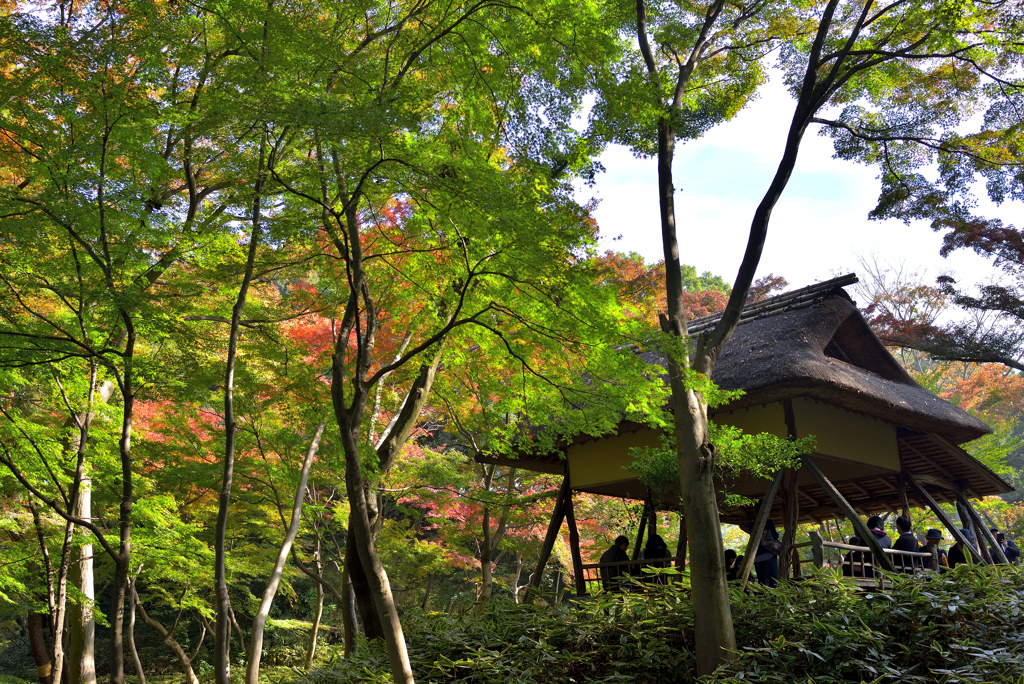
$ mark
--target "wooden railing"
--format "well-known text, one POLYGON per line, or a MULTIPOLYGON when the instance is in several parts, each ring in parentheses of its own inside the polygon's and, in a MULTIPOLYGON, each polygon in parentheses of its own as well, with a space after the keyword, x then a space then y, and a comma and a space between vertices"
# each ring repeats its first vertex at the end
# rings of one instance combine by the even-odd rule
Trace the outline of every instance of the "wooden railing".
MULTIPOLYGON (((844 576, 851 577, 859 583, 868 586, 883 586, 884 582, 880 573, 876 573, 871 558, 871 549, 865 546, 857 546, 824 540, 816 530, 810 531, 811 541, 796 546, 811 548, 813 561, 816 567, 829 567, 842 569, 844 576)), ((909 574, 931 571, 939 567, 937 547, 929 545, 929 552, 916 552, 887 549, 883 550, 896 567, 897 572, 909 574)))
POLYGON ((644 568, 665 567, 678 567, 680 563, 680 558, 671 557, 655 559, 640 559, 633 561, 623 561, 607 563, 582 564, 582 568, 587 594, 593 594, 602 591, 630 591, 637 587, 632 579, 644 584, 664 583, 669 576, 658 577, 655 573, 644 572, 644 568), (618 576, 602 579, 602 570, 613 571, 618 576))

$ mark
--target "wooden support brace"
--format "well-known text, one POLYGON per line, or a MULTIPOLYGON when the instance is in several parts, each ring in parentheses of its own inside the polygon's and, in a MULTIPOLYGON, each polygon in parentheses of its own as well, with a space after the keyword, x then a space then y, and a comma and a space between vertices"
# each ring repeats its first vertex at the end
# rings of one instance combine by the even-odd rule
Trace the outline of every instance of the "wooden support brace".
POLYGON ((982 558, 978 550, 971 545, 945 512, 934 499, 917 481, 909 472, 903 472, 904 479, 917 494, 921 497, 947 530, 949 531, 956 541, 964 545, 974 556, 976 561, 980 562, 982 558))
POLYGON ((901 474, 899 481, 899 494, 901 502, 902 510, 901 512, 904 517, 910 518, 910 508, 906 490, 906 484, 901 474))
POLYGON ((744 562, 739 575, 742 579, 742 589, 745 590, 747 585, 761 537, 764 531, 776 495, 786 471, 781 469, 770 484, 762 501, 753 525, 744 558, 744 562))
POLYGON ((649 504, 645 501, 634 546, 631 558, 632 562, 638 560, 648 519, 649 504))
MULTIPOLYGON (((991 553, 996 556, 990 559, 992 562, 1005 564, 1009 563, 1002 549, 990 531, 987 525, 982 522, 977 512, 964 493, 958 494, 958 499, 961 499, 964 506, 973 520, 975 526, 987 543, 991 553)), ((982 542, 979 537, 979 544, 982 542)))
POLYGON ((889 572, 896 572, 890 559, 884 553, 880 545, 865 523, 846 499, 809 457, 803 457, 803 464, 822 487, 832 498, 852 524, 858 536, 862 538, 865 545, 872 550, 873 564, 889 572))
POLYGON ((577 596, 584 596, 587 592, 586 587, 586 583, 580 549, 580 539, 575 517, 574 512, 574 507, 571 490, 570 488, 565 503, 565 516, 569 531, 569 540, 573 566, 577 596))
POLYGON ((955 503, 963 528, 970 530, 974 537, 975 542, 971 545, 977 549, 984 562, 991 564, 992 560, 984 544, 981 543, 981 535, 967 506, 965 505, 966 497, 958 493, 956 503, 955 503))
POLYGON ((565 516, 565 502, 570 491, 570 480, 566 475, 556 498, 552 515, 540 553, 537 567, 530 579, 530 585, 535 589, 539 589, 545 566, 549 558, 565 516))
POLYGON ((799 508, 798 469, 790 469, 789 482, 786 491, 786 509, 785 530, 781 544, 780 559, 782 563, 780 570, 780 579, 791 579, 791 567, 793 560, 792 548, 796 539, 796 532, 799 516, 799 508))
POLYGON ((676 566, 681 572, 685 567, 685 562, 687 547, 687 536, 686 521, 684 515, 680 513, 679 535, 677 543, 676 556, 676 566))

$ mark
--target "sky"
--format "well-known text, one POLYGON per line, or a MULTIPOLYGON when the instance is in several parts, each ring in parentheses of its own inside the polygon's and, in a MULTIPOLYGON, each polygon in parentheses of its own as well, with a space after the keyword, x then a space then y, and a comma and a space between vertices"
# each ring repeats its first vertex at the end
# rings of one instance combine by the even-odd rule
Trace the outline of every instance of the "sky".
MULTIPOLYGON (((991 282, 995 273, 990 260, 961 250, 944 259, 939 254, 941 234, 933 232, 926 222, 874 221, 867 218, 878 197, 880 185, 873 168, 834 158, 831 140, 818 135, 814 125, 805 136, 795 171, 774 212, 757 276, 784 275, 792 289, 860 269, 857 254, 922 272, 930 284, 939 273, 951 272, 961 284, 991 282)), ((781 156, 794 102, 776 73, 756 100, 731 121, 717 127, 698 140, 677 146, 673 170, 676 188, 677 226, 682 262, 734 281, 744 249, 751 216, 771 180, 781 156)), ((659 224, 655 159, 635 159, 627 149, 616 145, 600 157, 606 169, 593 186, 577 189, 579 200, 599 199, 596 211, 601 249, 641 253, 649 263, 663 259, 659 224)), ((1024 226, 1024 208, 1017 203, 996 207, 982 202, 983 214, 1024 226)))

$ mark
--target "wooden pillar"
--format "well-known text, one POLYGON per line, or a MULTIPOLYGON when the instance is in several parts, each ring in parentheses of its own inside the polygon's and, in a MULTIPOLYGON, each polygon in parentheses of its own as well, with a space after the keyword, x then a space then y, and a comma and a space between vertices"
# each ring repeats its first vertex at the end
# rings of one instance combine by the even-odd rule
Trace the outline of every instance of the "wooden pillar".
POLYGON ((780 470, 769 486, 764 497, 761 501, 759 510, 750 533, 750 537, 746 550, 743 565, 738 576, 742 577, 742 590, 746 589, 761 537, 764 531, 777 492, 785 474, 785 470, 780 470))
POLYGON ((640 550, 642 547, 643 538, 648 520, 648 514, 649 504, 645 501, 633 550, 631 560, 636 561, 639 557, 640 550))
POLYGON ((812 557, 814 565, 820 570, 824 565, 824 553, 823 538, 818 530, 811 530, 809 535, 812 543, 812 557))
POLYGON ((582 596, 587 594, 586 583, 580 549, 580 540, 575 518, 571 488, 570 487, 565 504, 565 514, 569 532, 569 540, 575 580, 576 592, 576 596, 582 596))
POLYGON ((565 503, 568 498, 570 487, 569 477, 566 475, 556 498, 552 515, 540 553, 536 570, 531 576, 529 584, 537 590, 540 586, 545 566, 549 558, 565 516, 565 503))
POLYGON ((974 556, 976 561, 981 561, 982 559, 977 549, 968 542, 960 530, 955 525, 945 512, 934 499, 913 477, 909 472, 904 471, 903 477, 907 484, 924 500, 926 504, 943 524, 957 542, 962 543, 974 556))
POLYGON ((781 545, 781 549, 779 558, 781 563, 780 568, 780 579, 790 579, 791 575, 790 567, 793 561, 792 547, 795 543, 797 523, 799 516, 798 483, 797 485, 798 469, 791 469, 785 498, 786 508, 785 529, 781 545))
POLYGON ((901 473, 898 484, 902 509, 901 514, 909 519, 910 519, 910 508, 906 490, 906 483, 901 473))
POLYGON ((872 550, 873 561, 874 565, 884 570, 891 572, 895 571, 893 563, 883 551, 877 540, 852 506, 810 458, 803 457, 803 464, 833 500, 851 522, 856 533, 861 538, 866 546, 872 550))
POLYGON ((990 564, 993 562, 986 546, 982 541, 981 535, 973 518, 970 513, 969 506, 966 502, 966 498, 962 493, 958 493, 957 498, 956 506, 961 522, 963 528, 970 530, 974 537, 975 541, 973 545, 977 550, 984 562, 990 564))
POLYGON ((682 571, 685 567, 685 562, 687 547, 687 534, 686 523, 684 515, 680 512, 679 517, 680 522, 679 527, 679 534, 676 551, 676 568, 682 571))
POLYGON ((962 499, 963 504, 974 523, 974 525, 981 534, 978 540, 983 550, 987 550, 982 540, 983 538, 991 550, 989 561, 995 563, 1007 564, 1008 561, 1001 547, 986 525, 981 521, 980 517, 968 498, 965 493, 961 492, 958 496, 958 500, 962 499))

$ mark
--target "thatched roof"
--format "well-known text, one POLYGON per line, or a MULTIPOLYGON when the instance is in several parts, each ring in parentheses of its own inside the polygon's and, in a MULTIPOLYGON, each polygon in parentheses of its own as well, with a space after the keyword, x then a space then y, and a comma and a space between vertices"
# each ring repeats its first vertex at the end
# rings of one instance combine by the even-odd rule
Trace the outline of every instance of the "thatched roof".
POLYGON ((728 410, 801 396, 817 399, 878 418, 915 431, 932 432, 959 444, 990 433, 991 429, 983 422, 920 386, 903 369, 878 339, 844 290, 835 289, 813 304, 752 320, 740 325, 718 359, 713 375, 715 382, 724 389, 744 389, 747 395, 724 409, 728 410))

